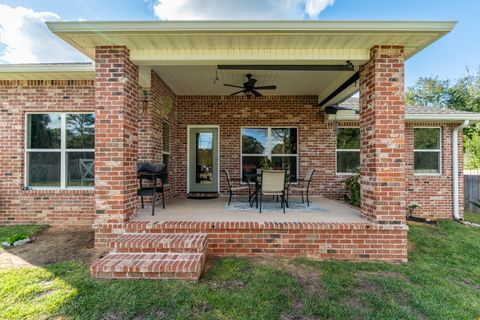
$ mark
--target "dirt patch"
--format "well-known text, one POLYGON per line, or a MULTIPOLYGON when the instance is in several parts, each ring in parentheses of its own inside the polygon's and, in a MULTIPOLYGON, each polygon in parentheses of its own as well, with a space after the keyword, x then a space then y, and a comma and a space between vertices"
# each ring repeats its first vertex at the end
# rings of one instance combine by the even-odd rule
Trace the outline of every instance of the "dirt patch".
POLYGON ((480 285, 474 282, 473 280, 469 279, 465 279, 464 282, 466 285, 476 290, 479 290, 480 292, 480 285))
POLYGON ((288 260, 285 260, 282 265, 284 270, 294 277, 296 279, 307 295, 325 296, 325 289, 321 281, 321 270, 312 266, 304 265, 305 264, 299 265, 295 264, 288 260))
POLYGON ((99 252, 94 249, 94 233, 92 229, 88 228, 69 228, 51 227, 43 230, 32 238, 32 243, 6 250, 0 253, 0 268, 8 268, 35 265, 33 266, 42 266, 72 260, 81 262, 86 264, 90 264, 100 256, 103 252, 99 252))
POLYGON ((304 296, 315 296, 320 298, 326 295, 325 289, 321 281, 321 271, 317 268, 303 264, 299 265, 295 264, 290 260, 282 260, 282 268, 294 278, 295 278, 301 287, 304 293, 302 296, 297 295, 293 296, 293 310, 288 313, 283 313, 281 316, 281 320, 302 320, 313 319, 313 318, 302 315, 304 307, 304 296))

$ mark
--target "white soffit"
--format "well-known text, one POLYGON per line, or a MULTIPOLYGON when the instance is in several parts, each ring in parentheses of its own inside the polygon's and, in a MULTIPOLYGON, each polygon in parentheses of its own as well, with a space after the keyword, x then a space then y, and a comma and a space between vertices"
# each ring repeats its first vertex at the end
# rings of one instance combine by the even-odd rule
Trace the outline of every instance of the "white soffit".
POLYGON ((0 80, 93 80, 95 77, 95 68, 93 64, 89 63, 60 63, 56 64, 0 64, 0 80))

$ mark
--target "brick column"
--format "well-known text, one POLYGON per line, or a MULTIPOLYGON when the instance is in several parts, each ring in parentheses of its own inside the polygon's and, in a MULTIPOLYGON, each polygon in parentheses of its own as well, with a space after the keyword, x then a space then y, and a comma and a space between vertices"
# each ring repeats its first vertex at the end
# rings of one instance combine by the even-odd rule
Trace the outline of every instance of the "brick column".
POLYGON ((405 178, 405 121, 404 98, 404 52, 403 47, 395 46, 376 46, 371 49, 371 59, 360 69, 360 127, 361 149, 361 188, 362 192, 361 211, 362 215, 370 221, 381 224, 405 224, 405 207, 406 203, 405 178))
POLYGON ((136 212, 137 202, 136 191, 137 187, 136 174, 136 166, 138 155, 138 67, 129 60, 129 50, 122 46, 96 47, 95 61, 96 67, 95 90, 96 124, 95 147, 95 185, 96 223, 115 222, 125 221, 136 212))

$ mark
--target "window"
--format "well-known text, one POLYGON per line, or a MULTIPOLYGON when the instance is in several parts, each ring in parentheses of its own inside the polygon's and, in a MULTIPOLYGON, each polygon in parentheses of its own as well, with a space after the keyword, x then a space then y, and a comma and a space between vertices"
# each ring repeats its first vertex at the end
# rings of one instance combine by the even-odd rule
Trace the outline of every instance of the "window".
POLYGON ((165 185, 169 183, 169 168, 170 148, 170 130, 168 122, 164 121, 163 124, 163 144, 162 161, 165 165, 165 173, 163 177, 165 185))
POLYGON ((93 113, 47 113, 39 114, 35 113, 26 115, 26 166, 25 184, 29 187, 50 187, 55 188, 88 187, 94 186, 94 163, 95 117, 93 113))
POLYGON ((267 157, 271 160, 273 169, 282 169, 289 170, 293 182, 297 180, 298 156, 297 146, 298 142, 297 135, 297 128, 242 128, 241 135, 241 155, 242 181, 255 179, 256 175, 256 169, 260 167, 260 163, 263 158, 267 157))
POLYGON ((337 174, 350 174, 356 172, 356 171, 360 165, 360 128, 337 128, 336 145, 336 166, 337 174))
POLYGON ((440 174, 441 160, 441 128, 414 128, 414 173, 422 175, 435 174, 440 174))

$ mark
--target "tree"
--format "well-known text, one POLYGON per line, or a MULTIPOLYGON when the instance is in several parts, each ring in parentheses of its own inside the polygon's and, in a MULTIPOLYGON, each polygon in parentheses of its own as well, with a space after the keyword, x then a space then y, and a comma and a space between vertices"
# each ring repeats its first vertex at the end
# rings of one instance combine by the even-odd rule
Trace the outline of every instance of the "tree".
POLYGON ((426 106, 448 108, 449 104, 450 97, 449 92, 450 84, 449 80, 442 80, 437 77, 421 77, 413 87, 409 87, 406 93, 405 99, 407 104, 413 105, 426 106))

